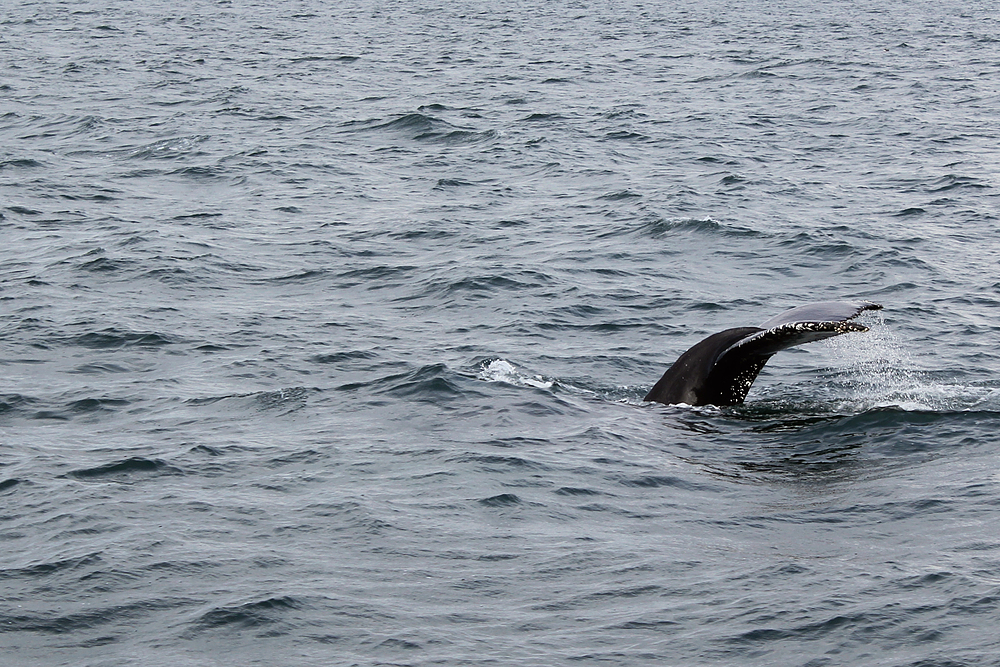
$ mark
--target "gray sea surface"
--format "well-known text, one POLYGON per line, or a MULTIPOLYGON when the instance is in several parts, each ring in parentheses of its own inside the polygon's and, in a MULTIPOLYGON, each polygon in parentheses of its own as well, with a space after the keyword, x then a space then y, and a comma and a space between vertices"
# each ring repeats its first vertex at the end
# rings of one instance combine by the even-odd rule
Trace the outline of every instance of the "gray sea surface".
POLYGON ((1000 14, 990 2, 606 1, 75 1, 4 2, 0 32, 0 664, 37 667, 726 665, 944 667, 1000 665, 1000 14), (774 356, 740 407, 645 404, 643 396, 680 353, 713 331, 757 324, 804 302, 868 298, 886 307, 862 319, 870 329, 774 356))

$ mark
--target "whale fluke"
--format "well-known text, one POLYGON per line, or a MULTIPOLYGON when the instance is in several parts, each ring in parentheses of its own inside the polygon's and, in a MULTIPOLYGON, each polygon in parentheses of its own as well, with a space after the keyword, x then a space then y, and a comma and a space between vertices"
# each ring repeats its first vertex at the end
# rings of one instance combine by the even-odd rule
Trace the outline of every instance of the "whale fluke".
POLYGON ((850 302, 818 302, 790 309, 756 327, 739 327, 716 333, 696 344, 679 357, 643 399, 667 404, 712 405, 732 405, 742 403, 758 374, 773 354, 787 348, 851 332, 865 332, 868 328, 852 320, 864 311, 882 309, 881 305, 867 301, 850 302))

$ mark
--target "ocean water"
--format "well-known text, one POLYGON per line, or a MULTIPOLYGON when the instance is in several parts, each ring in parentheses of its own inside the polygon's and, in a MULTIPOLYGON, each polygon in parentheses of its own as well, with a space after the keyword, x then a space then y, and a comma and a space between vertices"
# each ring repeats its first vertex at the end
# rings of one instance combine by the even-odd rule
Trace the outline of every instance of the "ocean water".
POLYGON ((1000 181, 1000 20, 991 2, 622 2, 198 1, 79 1, 6 3, 0 26, 0 665, 44 666, 623 665, 967 666, 1000 664, 1000 181), (643 403, 642 396, 681 352, 713 331, 755 324, 808 301, 862 298, 885 305, 863 319, 872 330, 782 352, 767 365, 742 406, 694 408, 643 403))

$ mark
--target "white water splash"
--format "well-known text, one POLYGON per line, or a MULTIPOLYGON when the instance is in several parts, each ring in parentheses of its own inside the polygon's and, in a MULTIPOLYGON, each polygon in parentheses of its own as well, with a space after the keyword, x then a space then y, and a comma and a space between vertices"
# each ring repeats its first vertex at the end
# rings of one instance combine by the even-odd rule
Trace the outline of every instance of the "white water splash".
POLYGON ((863 318, 870 329, 866 334, 838 336, 825 342, 832 355, 844 366, 845 382, 852 390, 852 395, 845 400, 844 408, 865 410, 886 407, 896 407, 904 410, 921 411, 993 409, 1000 401, 1000 390, 987 387, 936 382, 915 369, 915 365, 905 346, 885 322, 881 312, 872 312, 863 318))
POLYGON ((518 386, 528 386, 538 388, 547 389, 552 387, 554 381, 544 380, 540 375, 530 376, 518 371, 514 365, 503 359, 497 359, 483 364, 478 378, 493 382, 502 382, 518 386))

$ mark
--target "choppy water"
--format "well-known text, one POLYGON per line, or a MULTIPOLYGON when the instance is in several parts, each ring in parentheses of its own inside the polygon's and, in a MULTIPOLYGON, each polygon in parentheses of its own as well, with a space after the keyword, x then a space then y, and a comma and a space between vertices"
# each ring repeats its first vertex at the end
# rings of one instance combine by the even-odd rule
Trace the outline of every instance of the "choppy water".
POLYGON ((0 502, 0 663, 14 665, 778 665, 984 665, 1000 663, 1000 393, 998 239, 1000 23, 990 2, 529 3, 79 2, 8 3, 0 20, 0 502), (677 355, 709 332, 758 323, 795 304, 864 297, 886 305, 869 332, 775 356, 741 407, 691 409, 642 403, 642 396, 677 355))

